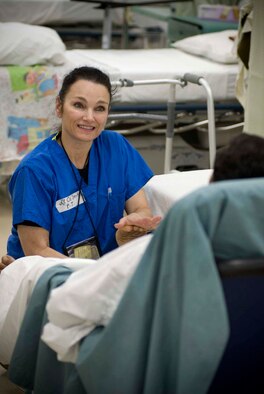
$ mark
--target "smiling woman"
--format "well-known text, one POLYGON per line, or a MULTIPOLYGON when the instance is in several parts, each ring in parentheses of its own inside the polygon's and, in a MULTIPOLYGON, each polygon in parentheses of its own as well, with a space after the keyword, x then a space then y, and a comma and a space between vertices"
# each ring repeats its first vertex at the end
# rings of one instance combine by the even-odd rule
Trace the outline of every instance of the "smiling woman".
MULTIPOLYGON (((56 112, 61 121, 60 127, 23 159, 12 176, 9 186, 13 208, 13 228, 7 244, 8 254, 16 259, 25 255, 38 255, 46 257, 73 257, 96 258, 124 243, 155 229, 161 219, 158 215, 153 217, 144 194, 143 187, 153 174, 140 155, 123 136, 113 131, 104 130, 108 115, 112 96, 111 84, 107 75, 98 69, 84 66, 73 70, 65 77, 56 102, 56 112)), ((1 270, 7 263, 2 261, 1 270)))
MULTIPOLYGON (((60 132, 58 140, 62 147, 67 146, 67 154, 72 162, 77 168, 82 169, 88 161, 87 151, 89 153, 93 140, 99 136, 104 128, 107 120, 111 98, 111 86, 107 77, 103 73, 101 76, 102 83, 95 82, 91 80, 78 79, 68 90, 67 87, 71 82, 70 77, 65 79, 64 85, 56 101, 56 111, 57 115, 62 121, 60 132)), ((93 69, 95 73, 97 73, 97 69, 93 69)), ((81 69, 77 69, 79 74, 81 69)), ((74 78, 74 73, 70 76, 74 78)))

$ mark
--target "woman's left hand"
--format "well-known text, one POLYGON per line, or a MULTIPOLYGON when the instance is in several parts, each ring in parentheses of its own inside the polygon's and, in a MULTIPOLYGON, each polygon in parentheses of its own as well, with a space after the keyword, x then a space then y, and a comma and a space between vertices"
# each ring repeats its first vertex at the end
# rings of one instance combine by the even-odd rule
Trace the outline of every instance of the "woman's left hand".
POLYGON ((162 218, 159 216, 154 216, 150 217, 146 216, 142 216, 137 213, 132 213, 120 219, 120 221, 114 225, 117 230, 116 235, 116 239, 119 246, 128 242, 143 235, 156 229, 162 218))

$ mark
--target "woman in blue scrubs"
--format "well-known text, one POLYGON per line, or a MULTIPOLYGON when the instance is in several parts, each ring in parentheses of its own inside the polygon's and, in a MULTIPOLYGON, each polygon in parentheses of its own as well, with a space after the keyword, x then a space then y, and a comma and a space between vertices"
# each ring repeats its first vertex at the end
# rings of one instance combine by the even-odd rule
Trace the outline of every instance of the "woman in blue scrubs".
MULTIPOLYGON (((12 198, 13 212, 13 223, 12 232, 8 240, 7 251, 9 255, 16 259, 25 255, 38 255, 46 257, 81 257, 96 258, 124 243, 156 228, 161 219, 157 216, 153 217, 147 203, 143 187, 153 175, 150 169, 139 154, 124 137, 113 131, 104 130, 108 115, 112 96, 111 84, 108 76, 98 69, 87 67, 74 68, 65 78, 56 101, 56 113, 61 122, 60 129, 41 143, 21 161, 10 180, 9 189, 12 198)), ((8 262, 7 255, 4 261, 8 262)))

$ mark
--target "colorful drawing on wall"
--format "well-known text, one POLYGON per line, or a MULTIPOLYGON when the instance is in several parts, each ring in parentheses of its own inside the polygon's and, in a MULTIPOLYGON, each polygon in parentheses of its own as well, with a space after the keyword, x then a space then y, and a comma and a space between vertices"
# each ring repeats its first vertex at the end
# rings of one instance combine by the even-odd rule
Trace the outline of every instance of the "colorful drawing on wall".
POLYGON ((50 128, 48 126, 48 119, 39 118, 35 118, 25 117, 27 118, 12 116, 8 116, 8 138, 12 139, 17 141, 17 154, 22 155, 33 149, 33 148, 45 138, 49 136, 50 132, 50 128))
POLYGON ((52 72, 52 70, 47 67, 43 66, 37 66, 27 67, 13 66, 8 68, 10 78, 11 88, 13 92, 16 92, 15 99, 16 103, 19 103, 35 101, 47 96, 52 95, 56 95, 58 88, 58 78, 56 74, 52 72))

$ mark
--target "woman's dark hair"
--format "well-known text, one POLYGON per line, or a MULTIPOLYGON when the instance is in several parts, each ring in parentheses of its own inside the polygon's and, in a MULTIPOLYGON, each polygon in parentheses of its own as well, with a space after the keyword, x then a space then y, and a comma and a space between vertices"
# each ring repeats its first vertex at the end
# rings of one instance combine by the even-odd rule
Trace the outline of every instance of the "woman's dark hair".
POLYGON ((110 103, 112 98, 112 90, 111 83, 109 77, 105 73, 98 69, 93 67, 83 66, 74 69, 68 74, 64 77, 61 88, 58 95, 60 99, 61 104, 63 104, 66 95, 70 89, 73 84, 79 80, 85 80, 89 81, 105 86, 110 96, 110 103))
POLYGON ((254 135, 243 133, 231 140, 227 146, 218 150, 216 154, 212 179, 212 182, 224 180, 247 178, 251 178, 264 177, 264 138, 254 135))

